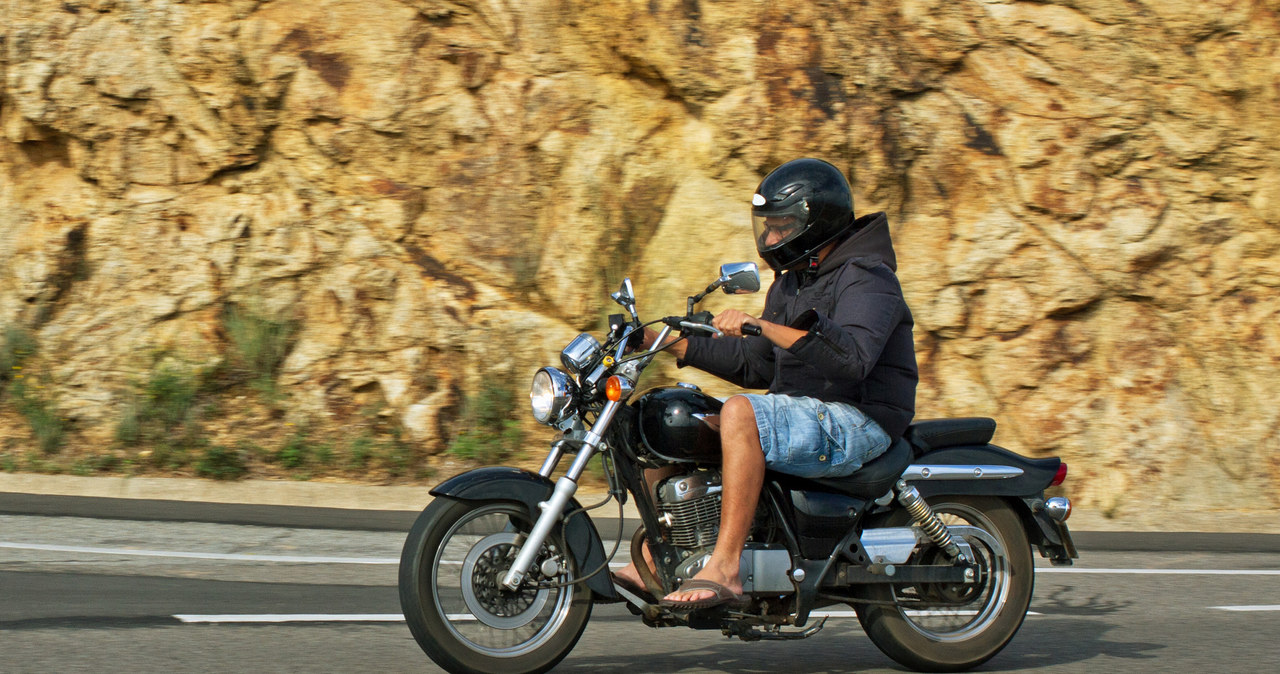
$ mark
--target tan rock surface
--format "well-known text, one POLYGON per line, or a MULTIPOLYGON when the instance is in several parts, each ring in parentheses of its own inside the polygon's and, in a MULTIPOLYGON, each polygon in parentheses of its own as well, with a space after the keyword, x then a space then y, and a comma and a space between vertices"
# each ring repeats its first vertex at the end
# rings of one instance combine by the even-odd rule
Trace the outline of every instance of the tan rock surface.
MULTIPOLYGON (((323 425, 353 415, 359 401, 376 397, 426 452, 439 451, 464 398, 497 376, 516 390, 578 330, 598 328, 614 285, 630 274, 648 314, 671 313, 725 261, 755 257, 745 230, 747 198, 763 173, 794 155, 820 156, 844 168, 855 182, 857 209, 889 211, 916 331, 921 373, 919 417, 990 415, 1000 421, 999 443, 1031 455, 1061 454, 1073 467, 1068 490, 1080 507, 1122 515, 1155 507, 1280 508, 1280 298, 1280 57, 1280 4, 1272 0, 1070 0, 1054 3, 873 0, 788 7, 750 2, 371 0, 72 0, 56 3, 15 0, 4 5, 0 109, 0 323, 36 335, 58 409, 89 435, 116 422, 130 386, 160 359, 206 369, 226 359, 225 305, 246 306, 301 326, 277 380, 290 419, 323 425)), ((709 308, 759 305, 721 295, 709 308)), ((727 388, 668 366, 665 375, 727 388)))

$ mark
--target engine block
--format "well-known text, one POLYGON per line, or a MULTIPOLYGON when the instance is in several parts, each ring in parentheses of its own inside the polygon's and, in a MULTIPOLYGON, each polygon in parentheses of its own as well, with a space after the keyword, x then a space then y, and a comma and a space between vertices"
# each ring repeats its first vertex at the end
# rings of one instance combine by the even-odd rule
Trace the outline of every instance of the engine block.
POLYGON ((714 545, 719 527, 721 508, 721 477, 719 472, 703 471, 694 474, 670 478, 659 486, 657 497, 660 519, 668 526, 671 543, 681 548, 696 549, 714 545))

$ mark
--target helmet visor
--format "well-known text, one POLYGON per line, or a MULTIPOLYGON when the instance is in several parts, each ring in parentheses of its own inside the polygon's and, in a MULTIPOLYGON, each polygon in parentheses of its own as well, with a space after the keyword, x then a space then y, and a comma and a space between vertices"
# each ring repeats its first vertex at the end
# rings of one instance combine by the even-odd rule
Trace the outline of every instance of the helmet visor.
POLYGON ((762 251, 773 248, 791 241, 805 230, 809 213, 807 203, 803 199, 785 207, 772 209, 761 207, 753 208, 752 217, 754 232, 758 250, 762 251))

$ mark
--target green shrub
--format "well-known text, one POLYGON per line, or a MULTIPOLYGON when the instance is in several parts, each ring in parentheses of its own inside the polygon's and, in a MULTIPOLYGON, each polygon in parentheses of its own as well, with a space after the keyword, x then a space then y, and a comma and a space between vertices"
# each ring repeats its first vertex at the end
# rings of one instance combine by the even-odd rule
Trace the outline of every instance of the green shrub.
POLYGON ((275 377, 287 354, 297 327, 297 322, 271 319, 245 310, 235 305, 227 305, 223 313, 223 322, 232 344, 237 368, 248 378, 250 386, 269 398, 276 398, 275 377))
POLYGON ((190 449, 188 445, 171 443, 165 439, 155 444, 148 458, 148 463, 157 468, 180 469, 190 464, 190 449))
POLYGON ((75 460, 71 468, 71 473, 80 476, 86 476, 101 472, 109 472, 121 467, 122 461, 119 457, 112 454, 95 454, 75 460))
POLYGON ((34 379, 32 373, 23 370, 23 364, 37 352, 37 342, 30 332, 15 326, 7 326, 4 331, 3 338, 0 342, 0 382, 10 382, 5 390, 19 413, 26 419, 41 450, 46 454, 56 453, 61 447, 65 438, 66 422, 55 410, 53 402, 43 394, 44 386, 34 379))
POLYGON ((213 445, 206 448, 196 464, 196 473, 201 476, 221 480, 232 480, 240 478, 248 472, 247 461, 248 457, 244 449, 233 449, 218 445, 213 445))
POLYGON ((327 443, 323 443, 315 446, 313 452, 315 462, 322 466, 332 466, 334 458, 332 445, 327 443))
POLYGON ((124 415, 116 426, 115 435, 116 440, 126 445, 137 445, 141 439, 142 431, 142 425, 139 415, 139 408, 135 400, 126 403, 124 415))
POLYGON ((392 437, 381 444, 380 462, 392 477, 398 477, 406 474, 413 461, 414 453, 411 446, 402 441, 398 429, 393 429, 392 437))
POLYGON ((274 456, 275 461, 285 468, 293 469, 298 468, 307 463, 311 449, 308 444, 306 435, 303 431, 298 431, 287 439, 274 456))
POLYGON ((363 469, 368 466, 370 459, 374 452, 375 445, 375 441, 371 434, 366 433, 355 438, 350 445, 348 452, 349 456, 348 461, 348 467, 355 469, 363 469))
POLYGON ((13 325, 5 327, 3 338, 0 342, 0 382, 10 380, 19 372, 24 361, 36 352, 37 344, 34 338, 28 331, 13 325))
POLYGON ((466 399, 463 406, 462 430, 449 446, 447 452, 460 458, 487 463, 497 462, 505 458, 522 443, 523 435, 518 422, 513 420, 515 410, 514 395, 510 390, 488 383, 479 393, 466 399))
POLYGON ((194 374, 168 367, 164 367, 151 373, 148 379, 126 404, 124 413, 116 427, 115 438, 125 445, 153 444, 158 445, 172 444, 191 445, 197 442, 201 430, 198 423, 199 410, 196 404, 199 391, 199 378, 194 374))
POLYGON ((56 453, 61 447, 65 437, 65 420, 55 410, 53 404, 39 393, 42 386, 38 384, 32 385, 24 374, 16 374, 9 387, 9 394, 19 412, 28 422, 39 447, 46 454, 56 453))
POLYGON ((166 368, 153 373, 144 390, 145 404, 143 410, 143 419, 159 421, 166 430, 171 430, 185 422, 194 405, 198 386, 195 376, 166 368))

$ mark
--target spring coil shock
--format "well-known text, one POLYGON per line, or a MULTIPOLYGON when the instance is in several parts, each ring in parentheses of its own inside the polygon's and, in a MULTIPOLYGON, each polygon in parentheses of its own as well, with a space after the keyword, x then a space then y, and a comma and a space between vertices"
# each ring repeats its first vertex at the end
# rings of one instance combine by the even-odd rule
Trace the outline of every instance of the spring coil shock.
POLYGON ((899 494, 898 499, 922 531, 951 558, 960 563, 967 563, 968 561, 946 527, 915 488, 901 480, 896 484, 899 494))

